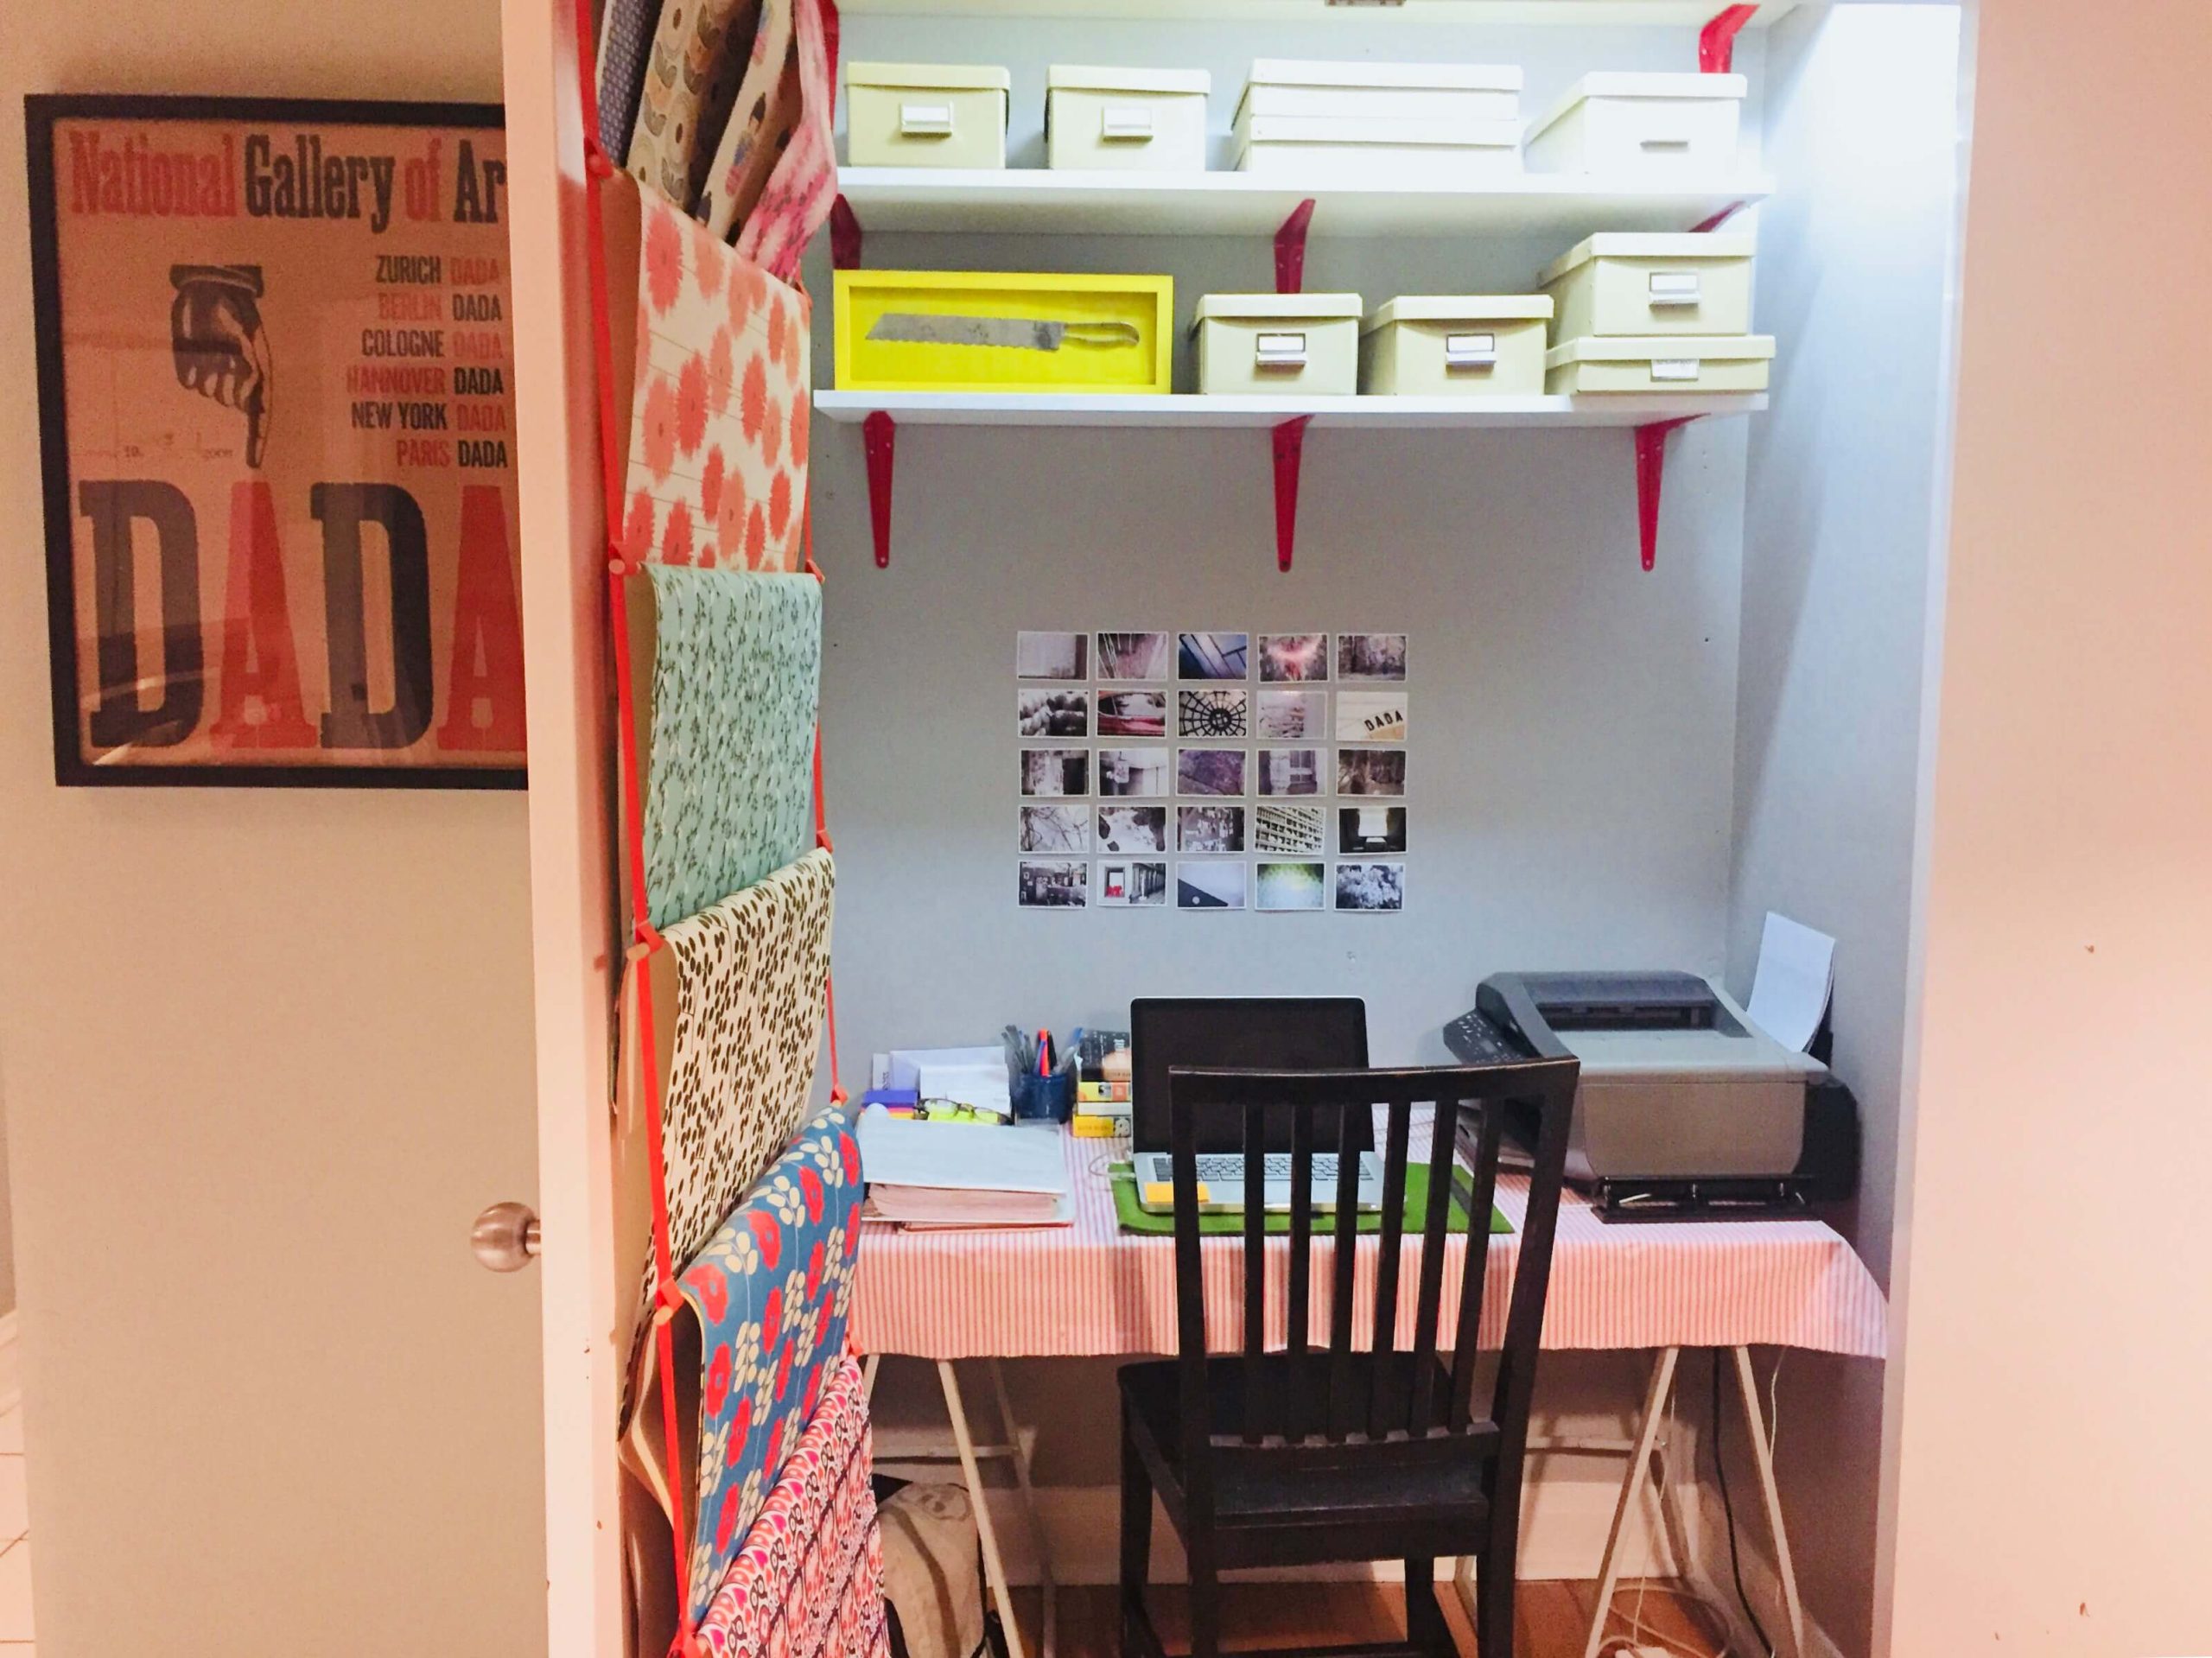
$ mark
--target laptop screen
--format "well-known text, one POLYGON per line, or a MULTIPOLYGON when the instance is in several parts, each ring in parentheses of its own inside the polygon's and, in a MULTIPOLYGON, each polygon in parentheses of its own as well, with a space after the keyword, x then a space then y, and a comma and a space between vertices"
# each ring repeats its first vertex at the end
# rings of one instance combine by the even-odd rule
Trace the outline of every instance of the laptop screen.
MULTIPOLYGON (((1364 1002, 1360 998, 1156 998, 1135 1000, 1131 1005, 1132 1147, 1138 1152, 1166 1152, 1170 1147, 1168 1073, 1171 1066, 1296 1070, 1365 1067, 1368 1058, 1364 1002)), ((1225 1111, 1211 1128, 1202 1125, 1198 1149, 1215 1152, 1241 1150, 1242 1131, 1237 1112, 1225 1111)), ((1268 1150, 1289 1151, 1292 1125, 1287 1109, 1268 1113, 1268 1150)), ((1321 1111, 1315 1117, 1315 1149, 1334 1151, 1338 1129, 1335 1112, 1321 1111)), ((1371 1120, 1362 1115, 1357 1147, 1371 1150, 1371 1120)))

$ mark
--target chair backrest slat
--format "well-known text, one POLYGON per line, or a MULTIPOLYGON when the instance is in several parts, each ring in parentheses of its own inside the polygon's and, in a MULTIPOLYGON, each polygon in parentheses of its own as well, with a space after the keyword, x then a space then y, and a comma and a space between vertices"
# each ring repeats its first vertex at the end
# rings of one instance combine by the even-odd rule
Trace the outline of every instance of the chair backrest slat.
MULTIPOLYGON (((1439 1344, 1445 1248, 1442 1242, 1447 1234, 1452 1183, 1447 1173, 1454 1167, 1459 1102, 1436 1101, 1428 1159, 1429 1182, 1427 1210, 1422 1224, 1423 1245, 1420 1273, 1413 1351, 1417 1355, 1435 1350, 1439 1344)), ((1407 1425, 1409 1434, 1424 1435, 1435 1422, 1435 1365, 1416 1363, 1407 1425)), ((1474 1248, 1474 1217, 1470 1214, 1469 1252, 1474 1248)))
MULTIPOLYGON (((1266 1210, 1263 1203, 1248 1202, 1244 1210, 1243 1240, 1244 1356, 1254 1368, 1265 1355, 1266 1210)), ((1253 1101, 1243 1107, 1243 1166, 1246 1193, 1263 1190, 1265 1176, 1265 1106, 1253 1101)), ((1264 1389, 1248 1387, 1243 1409, 1247 1441, 1255 1445, 1263 1441, 1268 1431, 1265 1419, 1273 1402, 1264 1389)))
MULTIPOLYGON (((1447 1424, 1453 1431, 1464 1427, 1469 1420, 1489 1250, 1474 1248, 1472 1234, 1464 1258, 1457 1334, 1452 1363, 1452 1394, 1447 1424)), ((1495 1109, 1481 1111, 1472 1172, 1471 1199, 1471 1228, 1480 1217, 1481 1234, 1486 1241, 1489 1217, 1494 1198, 1503 1114, 1495 1109)))
MULTIPOLYGON (((1386 1104, 1381 1232, 1376 1263, 1370 1352, 1384 1359, 1395 1351, 1397 1299, 1404 1229, 1403 1198, 1408 1156, 1410 1100, 1394 1096, 1386 1104)), ((1379 1438, 1403 1422, 1404 1397, 1391 1398, 1389 1366, 1379 1364, 1373 1367, 1368 1432, 1379 1438)))
POLYGON ((1292 1178, 1286 1351, 1301 1356, 1309 1350, 1311 1321, 1311 1267, 1313 1231, 1313 1114, 1309 1109, 1293 1110, 1292 1178))
POLYGON ((1352 1357, 1352 1331, 1357 1239, 1356 1226, 1359 1140, 1356 1119, 1349 1109, 1339 1111, 1337 1185, 1332 1235, 1332 1290, 1330 1346, 1331 1351, 1326 1435, 1338 1439, 1349 1434, 1362 1413, 1353 1396, 1357 1370, 1352 1357))
POLYGON ((1520 1474, 1579 1064, 1564 1054, 1481 1067, 1312 1071, 1170 1069, 1170 1140, 1174 1183, 1179 1363, 1188 1500, 1195 1511, 1211 1513, 1213 1458, 1235 1445, 1212 1440, 1196 1157, 1202 1136, 1219 1147, 1240 1128, 1247 1201, 1241 1233, 1243 1375, 1242 1456, 1332 1455, 1302 1445, 1316 1439, 1345 1447, 1387 1439, 1398 1447, 1452 1435, 1483 1457, 1493 1512, 1510 1513, 1519 1500, 1520 1474), (1503 1120, 1509 1106, 1534 1117, 1535 1151, 1500 1359, 1486 1416, 1475 1409, 1474 1379, 1503 1120), (1268 1362, 1266 1162, 1271 1122, 1280 1135, 1287 1112, 1291 1158, 1285 1350, 1294 1361, 1261 1382, 1268 1362), (1373 1310, 1356 1344, 1360 1165, 1374 1103, 1383 1105, 1382 1213, 1375 1242, 1373 1310), (1325 1354, 1314 1350, 1313 1259, 1317 1152, 1332 1122, 1337 1154, 1325 1354), (1453 1329, 1447 1337, 1441 1316, 1459 1147, 1471 1139, 1471 1179, 1463 1177, 1467 1226, 1453 1329), (1414 1105, 1433 1102, 1434 1120, 1427 1137, 1428 1194, 1416 1217, 1405 1214, 1414 1105), (1421 1249, 1409 1339, 1397 1339, 1403 1252, 1417 1236, 1421 1249))

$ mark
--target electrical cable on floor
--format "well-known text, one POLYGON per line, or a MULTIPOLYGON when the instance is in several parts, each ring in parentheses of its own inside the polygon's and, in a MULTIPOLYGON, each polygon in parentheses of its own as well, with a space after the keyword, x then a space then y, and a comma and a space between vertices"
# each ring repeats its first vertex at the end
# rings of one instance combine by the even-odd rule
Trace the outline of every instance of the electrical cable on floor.
POLYGON ((1710 1402, 1710 1421, 1714 1464, 1726 1522, 1732 1575, 1738 1599, 1768 1658, 1775 1658, 1773 1643, 1751 1607, 1742 1580, 1737 1533, 1737 1526, 1725 1468, 1725 1458, 1720 1440, 1720 1356, 1717 1350, 1713 1356, 1710 1402))

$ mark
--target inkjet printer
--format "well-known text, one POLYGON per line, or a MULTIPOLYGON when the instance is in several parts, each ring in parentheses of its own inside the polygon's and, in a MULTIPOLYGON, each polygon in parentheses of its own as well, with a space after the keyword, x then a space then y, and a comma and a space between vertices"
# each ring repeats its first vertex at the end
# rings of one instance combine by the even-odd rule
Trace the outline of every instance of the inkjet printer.
POLYGON ((1478 1064, 1513 1058, 1572 1053, 1581 1064, 1567 1173, 1610 1219, 1724 1212, 1790 1213, 1814 1201, 1848 1197, 1857 1183, 1858 1136, 1855 1102, 1823 1064, 1769 1037, 1717 986, 1683 972, 1497 974, 1480 982, 1477 1007, 1446 1028, 1446 1045, 1463 1063, 1478 1064))

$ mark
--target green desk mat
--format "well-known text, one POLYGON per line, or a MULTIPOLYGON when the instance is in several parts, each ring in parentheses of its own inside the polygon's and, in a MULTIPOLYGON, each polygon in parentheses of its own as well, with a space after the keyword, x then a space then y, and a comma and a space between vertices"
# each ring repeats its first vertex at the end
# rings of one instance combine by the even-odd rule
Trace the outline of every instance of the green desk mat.
MULTIPOLYGON (((1110 1164, 1109 1172, 1121 1230, 1137 1234, 1173 1235, 1174 1217, 1149 1212, 1140 1206, 1133 1168, 1127 1163, 1110 1164)), ((1426 1164, 1408 1164, 1406 1178, 1403 1223, 1407 1231, 1418 1234, 1427 1200, 1429 1170, 1426 1164)), ((1236 1235, 1243 1231, 1244 1217, 1241 1213, 1202 1214, 1200 1233, 1236 1235)), ((1447 1222, 1447 1230, 1463 1233, 1469 1229, 1469 1217, 1463 1200, 1456 1192, 1447 1222)), ((1267 1233, 1284 1236, 1291 1229, 1288 1213, 1269 1213, 1264 1221, 1267 1233)), ((1382 1217, 1378 1210, 1360 1213, 1357 1229, 1363 1233, 1379 1233, 1382 1217)), ((1317 1211, 1313 1217, 1313 1234, 1325 1236, 1334 1231, 1334 1214, 1317 1211)), ((1509 1235, 1514 1230, 1503 1214, 1493 1205, 1489 1229, 1492 1235, 1509 1235)))

